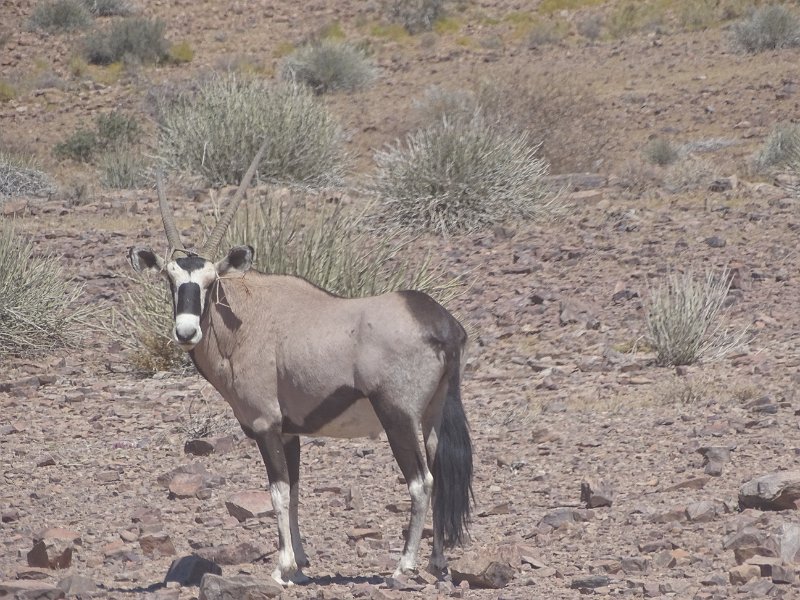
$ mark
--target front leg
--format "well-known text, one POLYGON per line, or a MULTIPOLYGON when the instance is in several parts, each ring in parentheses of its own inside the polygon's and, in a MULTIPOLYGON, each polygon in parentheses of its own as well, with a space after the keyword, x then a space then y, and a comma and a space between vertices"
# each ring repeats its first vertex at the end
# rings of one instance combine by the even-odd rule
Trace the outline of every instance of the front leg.
POLYGON ((268 428, 264 433, 255 433, 255 438, 265 464, 268 476, 270 493, 277 520, 279 541, 278 564, 272 575, 274 579, 283 585, 291 585, 299 578, 305 577, 299 571, 295 556, 290 515, 290 485, 289 470, 282 436, 279 425, 268 428))

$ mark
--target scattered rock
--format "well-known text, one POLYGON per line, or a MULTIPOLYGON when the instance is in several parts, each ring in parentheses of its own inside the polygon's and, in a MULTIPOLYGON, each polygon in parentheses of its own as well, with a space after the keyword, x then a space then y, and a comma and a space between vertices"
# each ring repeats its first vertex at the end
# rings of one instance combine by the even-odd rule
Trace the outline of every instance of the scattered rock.
POLYGON ((729 570, 729 580, 731 584, 738 585, 746 584, 748 582, 752 579, 760 577, 761 572, 759 566, 745 564, 734 567, 729 570))
POLYGON ((284 591, 282 586, 270 578, 259 580, 246 576, 236 576, 227 578, 211 573, 207 573, 202 578, 200 585, 198 600, 232 600, 237 599, 260 600, 264 598, 279 598, 284 591))
POLYGON ((783 471, 765 475, 752 480, 741 486, 739 494, 739 504, 741 508, 755 508, 761 510, 782 510, 799 508, 796 503, 800 498, 800 471, 783 471))
POLYGON ((221 565, 236 565, 254 562, 267 553, 265 549, 256 546, 248 542, 242 542, 238 544, 226 544, 198 549, 197 555, 221 565))
POLYGON ((242 522, 250 518, 256 518, 274 516, 274 511, 270 493, 262 490, 247 490, 233 494, 225 503, 228 513, 239 521, 242 522))
POLYGON ((49 528, 34 538, 34 545, 27 555, 28 566, 35 567, 57 569, 67 568, 71 565, 73 552, 76 545, 81 543, 80 534, 71 530, 60 528, 49 528))
POLYGON ((583 522, 589 520, 589 515, 580 510, 571 508, 559 508, 548 513, 541 519, 540 524, 556 529, 568 523, 572 523, 583 522))
POLYGON ((4 598, 8 597, 14 600, 57 600, 65 597, 65 592, 58 587, 39 581, 27 581, 20 580, 16 581, 0 581, 0 598, 4 598))
POLYGON ((708 522, 713 520, 717 515, 719 511, 719 506, 717 503, 710 501, 701 501, 690 503, 686 508, 686 513, 687 519, 691 522, 708 522))
POLYGON ((187 440, 184 445, 184 453, 199 456, 207 456, 213 453, 215 449, 213 444, 208 438, 201 438, 199 439, 195 439, 187 440))
POLYGON ((581 501, 585 503, 588 508, 609 507, 613 504, 614 491, 609 483, 603 480, 586 480, 581 483, 581 501))
POLYGON ((72 597, 81 594, 90 594, 97 591, 97 585, 95 581, 87 577, 76 574, 72 574, 60 580, 57 585, 67 596, 72 597))
POLYGON ((601 587, 607 586, 610 582, 609 577, 601 575, 593 575, 585 577, 580 577, 573 579, 570 583, 570 588, 581 590, 594 590, 601 587))
POLYGON ((164 579, 164 583, 176 582, 182 586, 191 586, 200 585, 202 579, 205 574, 210 573, 216 575, 222 575, 222 570, 220 566, 211 560, 194 555, 177 558, 172 562, 164 579))
POLYGON ((140 536, 138 541, 143 553, 148 557, 169 556, 176 554, 176 551, 169 535, 165 532, 158 532, 140 536))
POLYGON ((468 551, 461 557, 450 563, 450 571, 452 575, 453 582, 457 584, 463 581, 469 582, 470 587, 494 589, 500 589, 506 586, 514 576, 516 571, 507 559, 497 548, 486 548, 479 550, 468 551))

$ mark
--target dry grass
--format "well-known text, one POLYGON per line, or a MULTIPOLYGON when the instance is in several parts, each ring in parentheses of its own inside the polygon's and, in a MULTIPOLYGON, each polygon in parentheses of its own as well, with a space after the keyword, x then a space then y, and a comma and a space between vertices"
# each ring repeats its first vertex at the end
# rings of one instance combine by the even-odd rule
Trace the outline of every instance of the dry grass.
POLYGON ((341 90, 354 91, 363 88, 375 78, 375 69, 363 51, 353 45, 334 39, 324 39, 302 47, 289 54, 281 63, 282 79, 291 81, 295 80, 310 87, 317 94, 341 90))
POLYGON ((746 19, 736 23, 732 29, 733 44, 740 50, 751 53, 800 46, 800 21, 793 11, 781 5, 768 5, 757 9, 746 19))
POLYGON ((19 355, 42 354, 60 347, 75 347, 80 342, 89 313, 97 313, 97 307, 79 302, 83 288, 64 279, 56 256, 49 255, 37 256, 31 243, 17 236, 11 226, 6 223, 0 226, 0 355, 19 355))
POLYGON ((47 196, 56 192, 56 186, 48 175, 39 170, 32 159, 27 159, 0 152, 0 197, 29 196, 47 196))
POLYGON ((330 292, 346 297, 363 297, 399 289, 415 289, 426 292, 445 304, 463 289, 460 281, 445 276, 441 265, 432 262, 430 255, 416 262, 404 258, 405 250, 413 240, 396 232, 376 237, 365 229, 365 213, 333 203, 305 202, 298 192, 293 192, 284 203, 264 195, 255 205, 245 205, 231 226, 226 237, 229 246, 245 243, 255 247, 256 266, 261 272, 299 276, 330 292))
POLYGON ((657 362, 662 365, 689 365, 702 360, 718 360, 739 346, 744 338, 746 331, 732 333, 728 330, 723 308, 730 286, 730 272, 724 268, 718 275, 708 271, 703 278, 698 279, 691 270, 684 273, 671 273, 654 289, 650 290, 646 321, 647 341, 656 353, 657 362))

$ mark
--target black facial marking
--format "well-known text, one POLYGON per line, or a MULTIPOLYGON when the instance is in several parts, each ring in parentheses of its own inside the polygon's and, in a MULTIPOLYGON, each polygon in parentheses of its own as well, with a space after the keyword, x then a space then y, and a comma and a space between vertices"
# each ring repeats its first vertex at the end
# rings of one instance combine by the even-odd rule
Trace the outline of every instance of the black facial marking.
POLYGON ((188 273, 202 269, 208 261, 202 257, 196 256, 189 256, 176 259, 176 262, 180 268, 188 273))
POLYGON ((178 289, 176 309, 176 314, 191 314, 199 317, 201 313, 201 306, 200 287, 197 283, 191 282, 180 284, 178 289))

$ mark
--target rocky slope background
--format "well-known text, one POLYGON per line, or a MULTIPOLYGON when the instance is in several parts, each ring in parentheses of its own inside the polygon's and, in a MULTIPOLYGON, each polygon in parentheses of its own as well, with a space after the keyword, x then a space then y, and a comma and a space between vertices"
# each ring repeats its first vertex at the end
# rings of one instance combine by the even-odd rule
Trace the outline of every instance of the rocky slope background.
MULTIPOLYGON (((251 593, 295 598, 528 598, 629 597, 710 599, 800 596, 800 535, 796 381, 800 363, 796 234, 800 224, 793 172, 757 168, 773 129, 797 115, 797 48, 745 53, 732 42, 734 24, 748 15, 737 3, 643 3, 649 12, 627 11, 625 2, 467 2, 450 5, 431 31, 399 34, 380 3, 149 2, 139 14, 164 19, 167 38, 192 49, 192 59, 153 66, 81 66, 75 60, 81 33, 49 33, 27 28, 35 2, 3 3, 0 78, 8 97, 0 106, 2 151, 32 154, 59 189, 46 198, 18 195, 0 198, 0 212, 40 255, 55 255, 64 275, 83 284, 81 304, 96 308, 79 348, 31 356, 3 356, 0 377, 0 589, 13 597, 192 598, 251 593), (411 252, 431 251, 470 285, 449 304, 473 333, 463 395, 475 446, 475 506, 469 545, 451 552, 452 581, 420 576, 387 582, 402 547, 409 497, 385 440, 303 440, 301 515, 312 582, 281 591, 269 585, 277 537, 259 452, 240 432, 225 402, 191 369, 140 374, 111 314, 123 306, 130 287, 127 247, 164 244, 154 192, 147 186, 119 191, 102 186, 96 164, 55 157, 53 147, 112 109, 138 116, 146 132, 156 131, 146 96, 157 86, 204 77, 210 70, 241 69, 275 77, 288 50, 333 27, 368 48, 378 76, 361 91, 324 93, 319 99, 342 121, 355 166, 353 180, 373 169, 373 152, 417 127, 420 103, 431 86, 474 91, 489 81, 503 94, 510 118, 530 118, 565 208, 545 221, 517 221, 449 237, 425 234, 411 252), (727 266, 731 280, 725 313, 732 330, 748 330, 741 344, 723 358, 685 366, 658 366, 644 335, 650 294, 671 271, 722 272, 727 266), (652 140, 665 140, 676 156, 659 166, 652 140), (709 6, 708 21, 691 18, 699 5, 709 6)), ((170 189, 183 231, 198 239, 215 211, 210 197, 187 182, 170 189)), ((424 566, 431 549, 426 537, 419 558, 424 566)))

